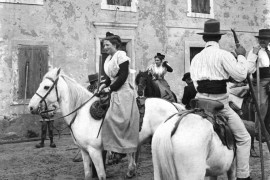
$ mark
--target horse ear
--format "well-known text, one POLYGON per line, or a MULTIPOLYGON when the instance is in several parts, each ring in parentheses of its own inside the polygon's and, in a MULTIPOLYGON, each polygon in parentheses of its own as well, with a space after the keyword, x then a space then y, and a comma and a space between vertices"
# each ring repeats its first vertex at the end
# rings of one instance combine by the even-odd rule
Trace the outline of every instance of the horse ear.
POLYGON ((60 73, 61 69, 60 67, 57 71, 57 77, 60 73))

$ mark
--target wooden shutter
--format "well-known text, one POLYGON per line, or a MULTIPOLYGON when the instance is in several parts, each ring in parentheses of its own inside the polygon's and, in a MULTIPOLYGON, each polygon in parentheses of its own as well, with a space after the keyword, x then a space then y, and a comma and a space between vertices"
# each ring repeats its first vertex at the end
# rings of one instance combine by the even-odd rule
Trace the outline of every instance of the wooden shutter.
POLYGON ((19 72, 19 79, 18 98, 20 99, 24 99, 25 97, 25 86, 26 88, 26 98, 28 99, 32 97, 35 93, 39 86, 40 82, 41 82, 43 77, 46 73, 48 70, 48 47, 46 46, 36 46, 24 45, 20 45, 19 48, 18 62, 19 72), (28 66, 28 75, 26 79, 27 71, 27 64, 28 66), (26 82, 27 79, 27 84, 26 82))

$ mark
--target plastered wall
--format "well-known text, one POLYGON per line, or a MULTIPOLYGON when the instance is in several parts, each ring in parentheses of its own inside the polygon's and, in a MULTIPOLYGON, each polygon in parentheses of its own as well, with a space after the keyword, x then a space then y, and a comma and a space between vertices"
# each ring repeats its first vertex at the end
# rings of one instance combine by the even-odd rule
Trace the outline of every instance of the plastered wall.
MULTIPOLYGON (((129 12, 106 10, 101 10, 101 0, 50 0, 46 0, 42 6, 19 4, 12 4, 0 3, 0 120, 4 115, 19 114, 27 113, 23 104, 25 102, 17 100, 18 78, 18 67, 17 46, 20 44, 35 44, 48 45, 49 49, 49 63, 54 67, 62 67, 66 74, 72 77, 77 81, 86 86, 87 84, 87 75, 93 73, 97 72, 97 59, 98 55, 97 42, 97 38, 104 37, 106 32, 110 31, 128 39, 132 39, 130 48, 132 51, 132 65, 135 70, 145 70, 148 65, 153 62, 153 56, 158 52, 164 53, 169 63, 174 69, 174 73, 168 73, 166 77, 172 89, 181 101, 184 83, 181 80, 183 74, 189 70, 188 50, 190 46, 203 46, 203 42, 200 36, 195 33, 203 31, 203 24, 208 19, 202 18, 187 17, 187 4, 188 0, 147 0, 139 1, 137 7, 137 12, 129 12)), ((238 35, 241 43, 248 51, 257 43, 254 37, 260 28, 270 28, 270 2, 266 0, 214 0, 214 18, 220 20, 222 30, 227 31, 227 35, 223 36, 220 43, 222 48, 232 51, 234 47, 234 43, 230 28, 234 28, 238 35)))

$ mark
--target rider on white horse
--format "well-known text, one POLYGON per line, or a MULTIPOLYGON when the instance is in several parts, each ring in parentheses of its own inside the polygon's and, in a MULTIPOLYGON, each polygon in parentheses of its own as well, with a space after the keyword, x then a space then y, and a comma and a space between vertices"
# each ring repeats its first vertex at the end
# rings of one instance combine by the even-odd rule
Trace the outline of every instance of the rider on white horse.
POLYGON ((250 180, 249 161, 251 138, 244 125, 240 117, 229 107, 228 100, 228 96, 226 88, 226 83, 230 76, 237 81, 243 81, 247 76, 247 62, 245 58, 245 49, 241 46, 235 50, 238 56, 237 61, 231 53, 221 49, 218 43, 224 33, 220 32, 220 22, 214 19, 212 19, 205 22, 204 27, 204 32, 197 34, 203 35, 203 39, 206 43, 205 48, 193 58, 190 69, 191 77, 198 92, 196 96, 198 98, 203 98, 216 100, 224 104, 224 109, 221 110, 221 113, 228 117, 228 123, 235 137, 237 149, 236 151, 237 169, 237 180, 250 180))

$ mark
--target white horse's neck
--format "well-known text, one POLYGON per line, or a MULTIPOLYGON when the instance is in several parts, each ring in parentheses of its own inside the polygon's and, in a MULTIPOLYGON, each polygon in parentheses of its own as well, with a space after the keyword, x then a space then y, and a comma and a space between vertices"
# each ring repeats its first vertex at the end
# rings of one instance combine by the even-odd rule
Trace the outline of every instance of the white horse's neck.
MULTIPOLYGON (((65 82, 63 78, 62 79, 60 75, 57 86, 58 90, 58 95, 60 100, 59 104, 61 111, 63 115, 64 116, 71 112, 69 105, 69 92, 67 83, 65 82)), ((65 120, 67 124, 70 124, 71 120, 74 115, 69 116, 65 117, 65 120)))
MULTIPOLYGON (((91 94, 85 89, 76 84, 72 87, 67 84, 67 81, 71 81, 69 79, 65 77, 65 79, 61 76, 59 76, 58 84, 57 86, 59 93, 59 97, 60 101, 59 103, 63 116, 64 116, 72 112, 77 108, 89 98, 91 97, 91 94), (70 88, 74 89, 74 87, 76 91, 80 91, 78 93, 78 96, 75 92, 72 96, 70 93, 70 88), (73 103, 75 103, 75 107, 74 105, 73 103), (76 94, 76 96, 73 95, 76 94), (75 96, 75 100, 74 98, 75 96)), ((66 117, 65 120, 67 124, 71 124, 70 123, 76 113, 72 113, 72 114, 66 117)))

